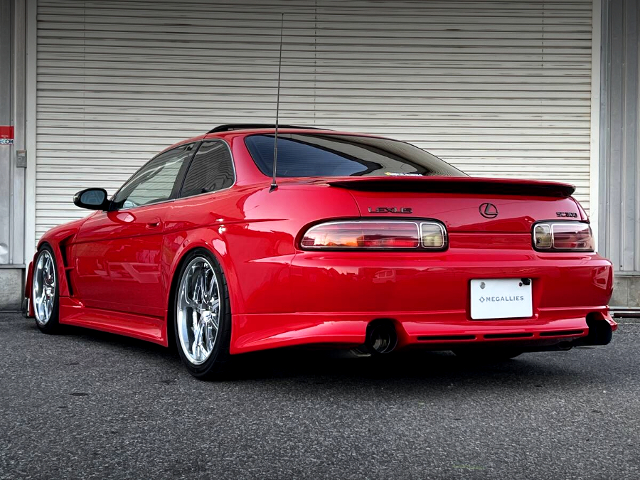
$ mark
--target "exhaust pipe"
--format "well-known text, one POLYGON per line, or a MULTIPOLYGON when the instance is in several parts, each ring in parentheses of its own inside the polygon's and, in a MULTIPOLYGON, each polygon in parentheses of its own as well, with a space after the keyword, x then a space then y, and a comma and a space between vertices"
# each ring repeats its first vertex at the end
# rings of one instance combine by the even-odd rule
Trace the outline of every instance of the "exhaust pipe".
POLYGON ((588 336, 585 339, 588 345, 606 345, 610 343, 612 339, 612 333, 613 329, 609 323, 598 315, 588 314, 586 320, 589 330, 588 336))
POLYGON ((597 346, 606 345, 611 342, 613 329, 611 325, 606 321, 600 313, 589 313, 586 318, 586 322, 589 329, 588 335, 585 337, 581 337, 573 342, 573 346, 597 346))
POLYGON ((375 320, 368 325, 366 334, 365 347, 372 354, 384 354, 392 352, 397 345, 398 338, 394 323, 390 320, 375 320))

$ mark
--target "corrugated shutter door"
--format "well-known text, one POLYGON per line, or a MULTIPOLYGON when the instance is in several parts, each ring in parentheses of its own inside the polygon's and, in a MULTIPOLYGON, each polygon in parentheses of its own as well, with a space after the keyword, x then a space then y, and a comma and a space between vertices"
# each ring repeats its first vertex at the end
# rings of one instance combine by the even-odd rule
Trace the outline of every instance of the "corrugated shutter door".
POLYGON ((102 186, 112 192, 154 153, 178 140, 201 133, 218 124, 230 122, 270 122, 274 121, 280 12, 288 12, 285 21, 280 121, 387 135, 413 142, 474 175, 564 180, 578 185, 577 197, 588 208, 591 65, 591 4, 590 0, 394 1, 362 0, 202 2, 38 0, 37 157, 36 231, 38 239, 48 228, 85 214, 70 203, 72 195, 83 187, 102 186))

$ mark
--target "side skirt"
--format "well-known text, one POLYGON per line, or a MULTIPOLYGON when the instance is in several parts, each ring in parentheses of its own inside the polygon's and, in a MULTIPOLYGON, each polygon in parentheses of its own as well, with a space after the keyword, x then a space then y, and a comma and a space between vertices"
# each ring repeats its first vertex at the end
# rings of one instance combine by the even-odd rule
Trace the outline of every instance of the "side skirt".
POLYGON ((78 326, 131 337, 159 344, 166 347, 168 343, 166 332, 166 318, 153 317, 114 311, 91 308, 85 306, 74 299, 67 297, 60 297, 60 324, 78 326))

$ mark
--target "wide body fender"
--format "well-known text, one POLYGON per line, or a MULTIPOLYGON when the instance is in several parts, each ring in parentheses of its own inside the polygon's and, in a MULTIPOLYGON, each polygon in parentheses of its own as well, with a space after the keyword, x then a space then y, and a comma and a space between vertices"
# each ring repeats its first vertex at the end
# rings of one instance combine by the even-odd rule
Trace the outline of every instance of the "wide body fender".
MULTIPOLYGON (((68 247, 72 242, 82 225, 88 217, 85 218, 70 222, 53 228, 46 232, 39 241, 27 274, 27 284, 25 290, 25 294, 30 300, 30 305, 34 304, 31 295, 31 288, 33 276, 33 270, 36 265, 36 260, 39 253, 43 246, 48 245, 53 251, 57 269, 56 272, 59 284, 59 297, 70 297, 70 288, 66 270, 72 266, 72 260, 69 256, 68 247)), ((29 315, 33 317, 33 311, 31 306, 29 310, 29 315)))
POLYGON ((170 286, 167 290, 166 304, 168 308, 166 326, 170 329, 174 295, 179 281, 179 271, 188 254, 197 249, 204 249, 213 254, 223 270, 230 295, 230 306, 234 323, 232 327, 232 343, 236 332, 247 327, 246 325, 236 325, 235 319, 248 312, 267 312, 290 311, 292 302, 290 295, 290 267, 294 254, 274 255, 272 241, 261 241, 252 236, 250 224, 243 223, 220 226, 209 226, 187 231, 170 233, 163 238, 167 257, 166 284, 170 286))
MULTIPOLYGON (((266 336, 272 327, 254 315, 290 313, 294 312, 291 279, 291 264, 297 252, 296 241, 301 229, 316 220, 359 216, 359 211, 351 195, 345 191, 324 189, 323 194, 310 198, 306 190, 298 186, 283 186, 271 194, 267 185, 253 186, 175 202, 167 216, 164 240, 165 285, 171 286, 167 290, 166 305, 172 309, 172 297, 180 267, 186 255, 194 249, 204 248, 213 254, 223 269, 229 289, 232 320, 231 353, 235 353, 237 339, 250 333, 266 336), (295 210, 291 205, 299 205, 295 210)), ((171 317, 168 310, 167 321, 171 317)))

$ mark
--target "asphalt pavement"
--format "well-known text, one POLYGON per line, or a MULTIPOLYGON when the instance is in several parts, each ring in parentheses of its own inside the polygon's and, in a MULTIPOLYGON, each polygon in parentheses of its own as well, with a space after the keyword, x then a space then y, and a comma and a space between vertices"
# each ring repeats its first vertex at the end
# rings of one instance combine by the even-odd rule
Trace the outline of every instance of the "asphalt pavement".
POLYGON ((56 336, 44 335, 19 314, 0 314, 0 479, 124 478, 128 479, 291 478, 546 479, 639 479, 640 475, 640 320, 624 319, 610 346, 549 353, 527 354, 502 364, 469 365, 448 353, 423 352, 387 357, 382 362, 338 352, 286 350, 239 356, 232 378, 219 383, 194 380, 183 368, 176 353, 151 344, 112 335, 75 328, 56 336))

